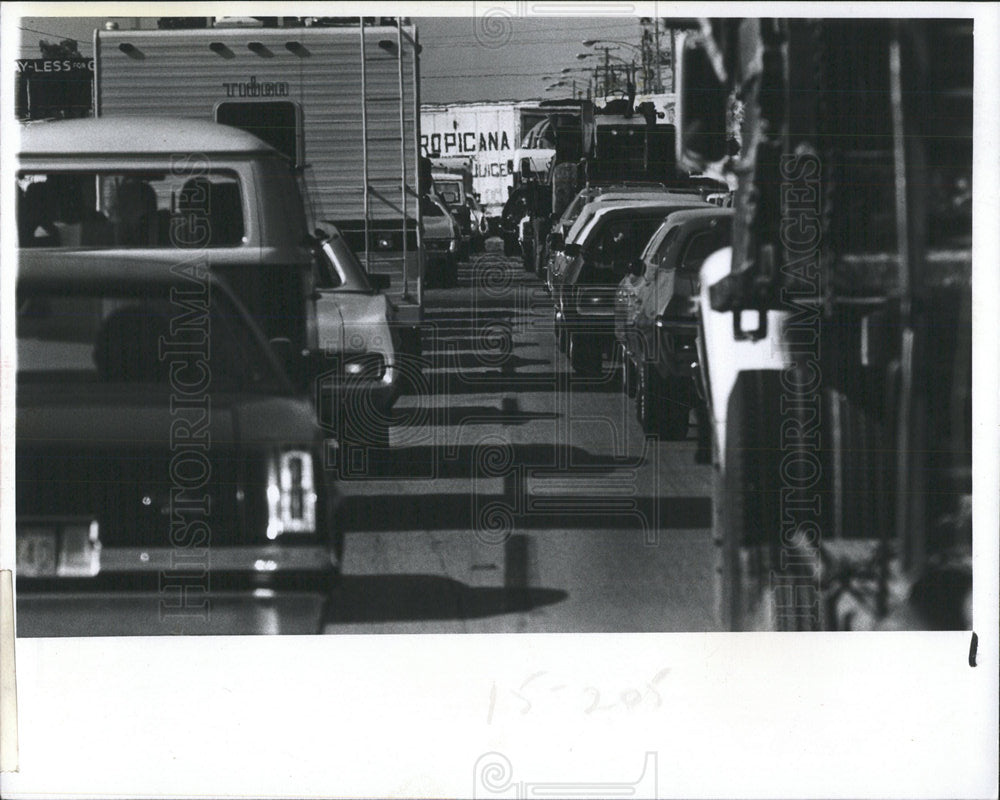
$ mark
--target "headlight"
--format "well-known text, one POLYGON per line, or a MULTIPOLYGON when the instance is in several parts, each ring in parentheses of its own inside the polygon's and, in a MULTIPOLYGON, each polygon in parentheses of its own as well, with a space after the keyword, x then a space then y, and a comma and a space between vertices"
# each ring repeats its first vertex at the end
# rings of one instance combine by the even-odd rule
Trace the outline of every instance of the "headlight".
POLYGON ((316 506, 317 498, 314 481, 313 460, 310 452, 303 450, 288 450, 281 453, 269 463, 267 491, 268 509, 267 539, 273 540, 286 533, 314 533, 316 529, 316 506))

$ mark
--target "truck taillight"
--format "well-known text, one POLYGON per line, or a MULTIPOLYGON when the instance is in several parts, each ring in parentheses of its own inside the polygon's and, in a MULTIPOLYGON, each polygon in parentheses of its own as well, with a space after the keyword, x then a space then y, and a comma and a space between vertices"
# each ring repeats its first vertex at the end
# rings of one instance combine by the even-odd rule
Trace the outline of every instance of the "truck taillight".
POLYGON ((316 529, 316 510, 317 496, 315 490, 312 454, 303 450, 282 451, 269 465, 267 490, 268 510, 267 538, 272 540, 285 533, 314 533, 316 529))

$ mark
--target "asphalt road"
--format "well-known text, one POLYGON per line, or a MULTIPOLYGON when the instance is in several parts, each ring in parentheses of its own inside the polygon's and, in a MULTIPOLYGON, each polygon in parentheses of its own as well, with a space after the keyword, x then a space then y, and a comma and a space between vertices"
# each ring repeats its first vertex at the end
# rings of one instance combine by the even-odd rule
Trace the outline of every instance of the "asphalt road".
POLYGON ((714 631, 712 575, 710 467, 696 463, 696 441, 662 442, 645 438, 619 386, 619 371, 607 361, 601 378, 571 378, 568 362, 554 345, 551 305, 539 281, 522 270, 519 262, 491 250, 462 264, 458 288, 427 291, 423 375, 414 392, 398 400, 388 448, 342 451, 339 456, 346 536, 344 574, 323 622, 321 598, 308 595, 214 597, 209 615, 192 618, 164 617, 158 598, 119 594, 18 598, 18 635, 44 636, 263 633, 562 632, 591 631, 714 631))
POLYGON ((551 304, 540 282, 493 249, 461 266, 458 288, 426 292, 425 385, 397 402, 390 449, 359 454, 343 480, 346 539, 343 584, 332 601, 327 633, 642 631, 713 631, 710 467, 696 463, 695 431, 685 443, 647 440, 619 386, 619 371, 607 361, 601 378, 572 378, 567 360, 554 345, 551 304))

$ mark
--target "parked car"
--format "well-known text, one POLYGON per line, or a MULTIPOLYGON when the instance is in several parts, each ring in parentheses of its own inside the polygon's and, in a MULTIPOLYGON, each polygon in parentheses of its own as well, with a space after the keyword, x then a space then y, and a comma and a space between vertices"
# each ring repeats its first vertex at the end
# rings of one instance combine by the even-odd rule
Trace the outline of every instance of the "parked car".
POLYGON ((423 239, 426 256, 427 283, 449 288, 457 283, 457 273, 459 257, 460 231, 458 225, 444 204, 429 194, 422 197, 422 214, 424 230, 423 239))
POLYGON ((334 369, 325 374, 317 399, 322 422, 335 415, 345 423, 337 431, 353 440, 375 443, 385 441, 389 423, 388 414, 399 395, 405 379, 400 361, 400 338, 396 320, 397 309, 385 293, 391 279, 386 275, 368 275, 336 226, 325 226, 316 242, 317 329, 320 347, 334 359, 334 369), (324 398, 350 399, 349 407, 336 409, 324 407, 324 398))
POLYGON ((729 208, 712 207, 678 212, 669 215, 651 239, 642 256, 620 283, 615 302, 615 333, 622 359, 623 387, 628 395, 635 397, 637 416, 645 431, 658 433, 672 440, 686 437, 691 407, 696 403, 697 347, 697 300, 699 291, 698 272, 707 255, 730 245, 733 213, 729 208))
POLYGON ((262 333, 226 283, 195 260, 177 261, 172 269, 137 252, 127 263, 94 251, 87 254, 41 250, 21 252, 17 286, 16 541, 18 590, 150 589, 171 602, 186 597, 185 584, 197 594, 236 587, 305 588, 326 594, 340 572, 343 541, 336 514, 337 493, 324 467, 324 439, 311 404, 297 393, 262 333))
POLYGON ((559 348, 568 354, 574 371, 581 374, 593 374, 599 371, 604 355, 610 352, 614 343, 614 299, 618 284, 667 214, 685 208, 708 207, 705 203, 689 195, 677 194, 653 201, 625 201, 590 204, 600 206, 582 227, 571 243, 567 244, 554 276, 555 331, 559 348))

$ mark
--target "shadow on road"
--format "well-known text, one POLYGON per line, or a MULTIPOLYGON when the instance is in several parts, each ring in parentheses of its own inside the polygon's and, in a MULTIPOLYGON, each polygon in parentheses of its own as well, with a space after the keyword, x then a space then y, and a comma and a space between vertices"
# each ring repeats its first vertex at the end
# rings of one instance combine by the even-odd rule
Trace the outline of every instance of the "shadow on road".
POLYGON ((348 497, 343 500, 340 512, 345 532, 380 532, 410 530, 445 530, 490 531, 500 518, 515 531, 558 530, 578 527, 591 530, 654 531, 672 529, 708 528, 711 522, 711 499, 706 497, 596 497, 579 494, 573 495, 516 496, 517 487, 512 487, 512 491, 504 494, 467 494, 427 493, 415 495, 369 495, 348 497))
POLYGON ((480 618, 510 613, 521 613, 563 601, 569 595, 563 590, 536 588, 473 587, 451 578, 419 574, 344 576, 339 587, 333 592, 327 622, 333 624, 432 620, 436 621, 480 618))

